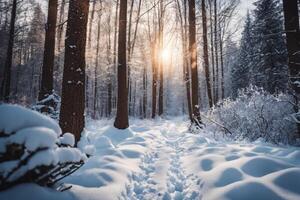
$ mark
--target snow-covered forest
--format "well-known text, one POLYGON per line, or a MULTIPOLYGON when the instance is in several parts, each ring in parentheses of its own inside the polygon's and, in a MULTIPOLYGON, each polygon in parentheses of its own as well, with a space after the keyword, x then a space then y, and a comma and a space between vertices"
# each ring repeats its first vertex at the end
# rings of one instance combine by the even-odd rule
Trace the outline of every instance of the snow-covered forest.
POLYGON ((67 0, 0 0, 0 200, 36 199, 41 200, 198 200, 283 200, 300 200, 300 14, 300 0, 67 0))

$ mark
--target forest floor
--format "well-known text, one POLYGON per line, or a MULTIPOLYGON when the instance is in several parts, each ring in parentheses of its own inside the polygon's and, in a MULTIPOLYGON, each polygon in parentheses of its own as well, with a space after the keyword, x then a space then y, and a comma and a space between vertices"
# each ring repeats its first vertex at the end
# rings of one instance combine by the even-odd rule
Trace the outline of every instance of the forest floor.
POLYGON ((289 199, 293 200, 300 199, 300 148, 270 145, 259 141, 254 143, 225 141, 222 137, 217 140, 204 130, 196 135, 188 132, 188 123, 180 118, 169 120, 132 120, 130 128, 126 130, 117 130, 111 126, 112 121, 89 121, 79 146, 83 148, 88 145, 92 145, 95 150, 94 156, 90 157, 83 167, 73 174, 62 181, 64 187, 73 186, 66 191, 61 192, 31 184, 24 184, 0 193, 0 199, 37 199, 41 200, 46 199, 64 200, 68 199, 89 200, 114 200, 118 199, 125 200, 153 200, 160 199, 167 200, 234 199, 241 200, 254 199, 258 200, 269 199, 275 200, 284 199, 289 199))

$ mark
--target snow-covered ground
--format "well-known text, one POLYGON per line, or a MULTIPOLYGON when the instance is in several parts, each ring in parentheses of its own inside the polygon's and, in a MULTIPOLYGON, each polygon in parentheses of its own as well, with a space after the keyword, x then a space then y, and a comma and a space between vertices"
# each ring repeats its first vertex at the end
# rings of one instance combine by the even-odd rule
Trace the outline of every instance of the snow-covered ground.
POLYGON ((86 151, 94 151, 94 156, 90 157, 84 165, 76 172, 63 180, 63 187, 73 186, 68 190, 61 192, 31 184, 23 184, 6 191, 0 192, 0 200, 34 199, 41 200, 47 199, 64 200, 74 199, 79 200, 137 200, 154 200, 159 199, 168 200, 213 199, 211 200, 234 199, 241 200, 252 199, 259 200, 270 199, 274 200, 285 199, 295 200, 300 198, 300 148, 292 147, 281 147, 269 145, 261 142, 251 143, 240 143, 217 141, 212 138, 210 133, 203 131, 198 135, 190 134, 188 130, 188 123, 181 118, 169 120, 132 120, 130 129, 121 131, 112 127, 112 121, 89 121, 85 133, 79 146, 86 151))

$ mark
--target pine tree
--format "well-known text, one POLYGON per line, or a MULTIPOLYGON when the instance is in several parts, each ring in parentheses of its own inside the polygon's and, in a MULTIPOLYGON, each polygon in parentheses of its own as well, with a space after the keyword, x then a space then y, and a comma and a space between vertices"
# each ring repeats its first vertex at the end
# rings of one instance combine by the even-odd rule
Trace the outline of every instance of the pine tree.
POLYGON ((297 95, 300 95, 299 79, 300 73, 300 39, 299 18, 299 14, 297 0, 283 0, 284 13, 285 19, 285 29, 287 37, 287 44, 289 59, 290 81, 291 84, 297 95))
POLYGON ((89 0, 70 0, 69 4, 69 8, 67 28, 65 44, 65 55, 62 92, 62 97, 60 117, 60 125, 62 128, 63 132, 70 132, 74 134, 76 141, 79 141, 82 130, 83 131, 84 126, 85 94, 85 68, 86 64, 85 57, 86 37, 89 5, 89 0))
POLYGON ((17 6, 17 0, 13 0, 11 15, 10 23, 9 38, 5 63, 4 70, 4 78, 1 85, 2 93, 1 95, 4 101, 8 102, 10 97, 10 93, 11 87, 10 89, 11 75, 12 62, 13 54, 13 48, 14 44, 15 30, 16 14, 17 6))
POLYGON ((260 87, 262 87, 271 93, 275 93, 280 91, 284 91, 287 87, 287 71, 288 73, 287 64, 287 52, 285 43, 285 39, 283 35, 283 27, 282 10, 281 5, 278 0, 260 0, 256 2, 256 8, 254 11, 254 15, 255 19, 253 24, 254 46, 253 62, 251 72, 251 83, 260 87))
POLYGON ((117 111, 117 115, 114 124, 115 127, 119 129, 124 129, 128 128, 129 124, 128 119, 128 88, 127 73, 126 52, 126 35, 127 13, 127 0, 120 0, 119 26, 118 52, 118 90, 117 111))
POLYGON ((237 60, 233 67, 232 72, 232 85, 233 97, 236 97, 238 89, 246 88, 249 84, 249 72, 252 65, 253 50, 253 45, 252 24, 250 14, 248 11, 242 35, 240 47, 237 60))
POLYGON ((195 0, 188 0, 189 12, 189 52, 191 68, 192 96, 192 100, 193 120, 195 124, 195 125, 200 126, 201 122, 200 112, 199 99, 199 86, 198 75, 197 58, 197 54, 196 33, 196 26, 195 5, 195 0))
POLYGON ((53 87, 53 68, 54 64, 55 48, 56 25, 57 17, 57 8, 58 4, 57 0, 49 0, 48 7, 48 17, 47 21, 46 32, 44 50, 44 54, 42 72, 42 77, 40 91, 39 96, 39 100, 41 100, 48 96, 52 93, 53 87))
POLYGON ((203 50, 204 60, 205 72, 207 88, 208 99, 209 101, 209 106, 211 107, 213 106, 212 91, 210 76, 209 63, 208 46, 207 29, 207 22, 206 9, 205 0, 202 0, 201 4, 202 10, 202 17, 203 35, 203 50))
MULTIPOLYGON (((294 109, 296 113, 299 113, 299 105, 298 107, 300 96, 300 69, 299 71, 300 65, 300 36, 299 13, 299 9, 298 7, 300 3, 300 1, 299 0, 297 5, 297 0, 283 0, 284 15, 285 21, 285 29, 287 37, 287 44, 289 63, 288 61, 289 67, 289 81, 294 91, 294 95, 296 103, 295 104, 294 109)), ((298 137, 300 137, 300 125, 298 122, 298 137)), ((300 120, 300 116, 298 114, 298 120, 300 120)))

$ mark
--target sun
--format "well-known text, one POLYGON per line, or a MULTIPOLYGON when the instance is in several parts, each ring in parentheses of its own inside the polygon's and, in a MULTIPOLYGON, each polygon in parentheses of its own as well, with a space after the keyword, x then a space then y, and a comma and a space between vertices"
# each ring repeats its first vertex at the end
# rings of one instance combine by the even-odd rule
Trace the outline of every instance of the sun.
POLYGON ((164 63, 169 63, 171 58, 171 51, 168 49, 166 48, 162 50, 161 53, 161 58, 164 63))

